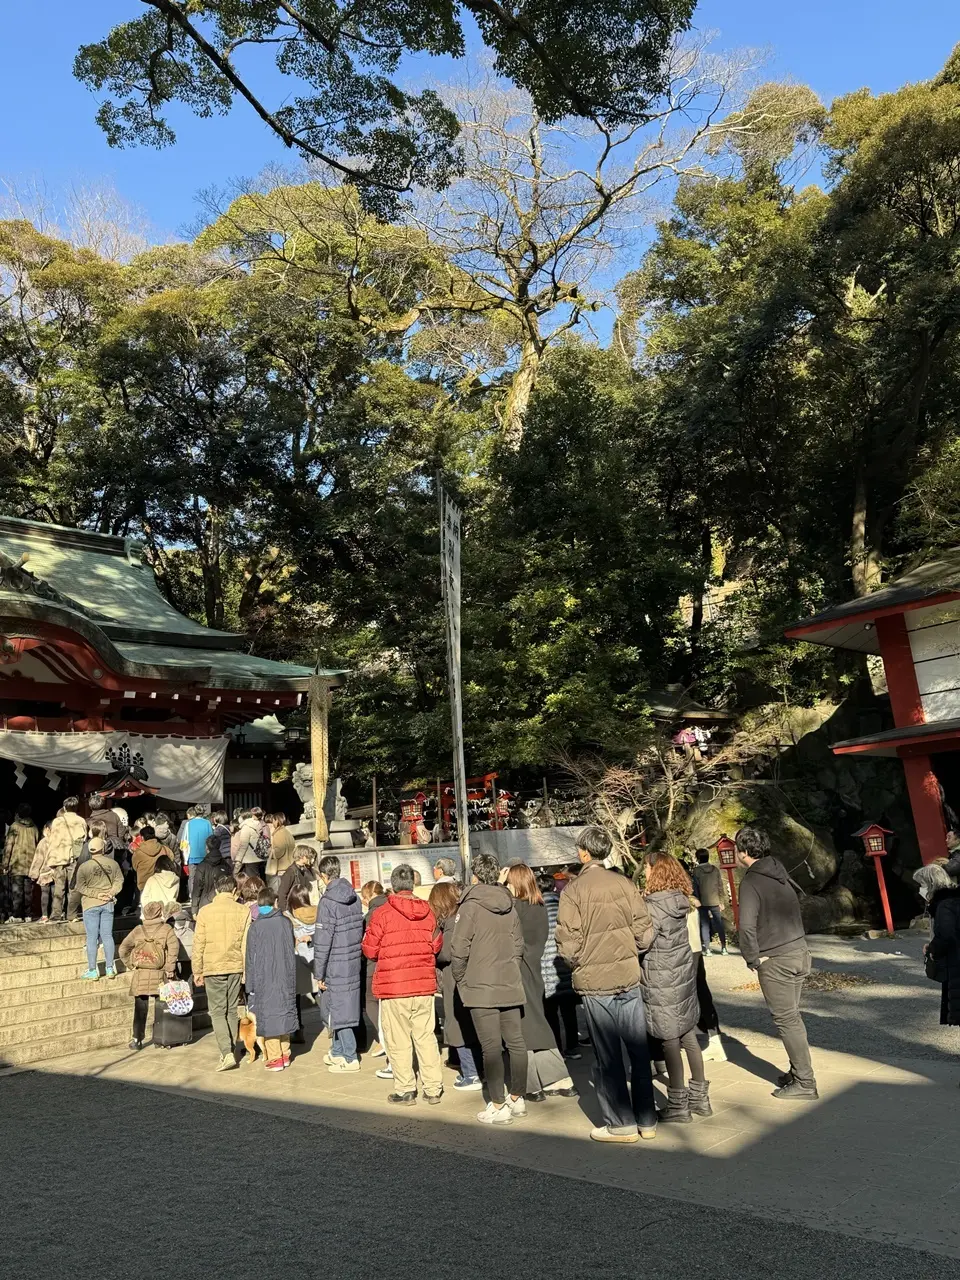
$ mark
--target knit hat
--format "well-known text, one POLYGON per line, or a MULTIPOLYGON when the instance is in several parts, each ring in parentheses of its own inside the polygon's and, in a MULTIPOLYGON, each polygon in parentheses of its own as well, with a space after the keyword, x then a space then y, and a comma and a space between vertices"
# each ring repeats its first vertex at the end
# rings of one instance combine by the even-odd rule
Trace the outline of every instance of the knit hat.
POLYGON ((91 854, 98 854, 103 852, 105 847, 103 839, 99 837, 95 837, 89 841, 88 849, 91 854))
POLYGON ((155 921, 163 919, 164 913, 163 904, 158 901, 151 901, 146 903, 143 909, 143 916, 145 921, 155 921))

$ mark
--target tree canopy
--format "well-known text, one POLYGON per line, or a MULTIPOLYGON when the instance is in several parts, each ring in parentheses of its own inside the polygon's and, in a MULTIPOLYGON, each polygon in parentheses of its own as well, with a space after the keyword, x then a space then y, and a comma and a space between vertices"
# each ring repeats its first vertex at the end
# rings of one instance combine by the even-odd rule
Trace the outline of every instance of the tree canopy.
POLYGON ((456 118, 431 87, 414 93, 400 88, 395 75, 405 53, 463 58, 471 19, 494 58, 495 71, 529 93, 541 118, 552 122, 571 115, 605 119, 610 125, 642 120, 665 87, 664 52, 689 24, 696 0, 577 0, 561 5, 525 0, 513 4, 492 0, 295 0, 144 0, 148 11, 113 28, 102 41, 84 46, 76 56, 75 75, 94 90, 108 94, 96 116, 112 146, 144 142, 165 146, 176 139, 167 114, 172 103, 183 103, 201 117, 225 112, 240 98, 287 147, 350 178, 373 206, 388 210, 394 196, 414 184, 442 187, 459 165, 456 118), (272 78, 256 55, 273 54, 275 66, 272 78), (271 105, 270 82, 278 73, 284 82, 271 105))

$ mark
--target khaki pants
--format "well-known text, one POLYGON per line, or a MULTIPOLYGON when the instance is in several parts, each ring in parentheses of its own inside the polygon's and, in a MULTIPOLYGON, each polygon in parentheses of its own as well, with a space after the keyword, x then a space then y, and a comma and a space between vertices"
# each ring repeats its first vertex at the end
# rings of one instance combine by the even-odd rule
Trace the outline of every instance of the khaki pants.
POLYGON ((238 1027, 239 1023, 238 1006, 241 982, 241 975, 237 973, 222 975, 205 975, 205 982, 209 1011, 216 1041, 221 1056, 227 1056, 234 1053, 238 1037, 238 1027))
POLYGON ((429 995, 380 1000, 380 1014, 384 1042, 393 1072, 395 1092, 399 1094, 415 1092, 417 1087, 413 1059, 415 1050, 424 1094, 437 1096, 442 1090, 442 1070, 440 1053, 435 1033, 435 996, 429 995))
POLYGON ((289 1046, 290 1042, 288 1036, 274 1038, 264 1038, 263 1043, 266 1062, 268 1064, 278 1060, 285 1054, 289 1052, 289 1046))

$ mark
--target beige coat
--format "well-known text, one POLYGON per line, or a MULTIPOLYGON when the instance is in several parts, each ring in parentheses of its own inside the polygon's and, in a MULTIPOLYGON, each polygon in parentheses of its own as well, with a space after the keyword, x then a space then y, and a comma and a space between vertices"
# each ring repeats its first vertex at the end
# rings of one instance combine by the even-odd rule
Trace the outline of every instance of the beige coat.
POLYGON ((212 901, 198 911, 192 956, 194 976, 220 975, 244 972, 246 938, 251 922, 248 906, 238 903, 230 892, 218 892, 212 901))
POLYGON ((36 826, 29 820, 14 819, 8 830, 3 851, 3 869, 6 874, 17 876, 29 876, 39 837, 36 826))
POLYGON ((650 947, 654 936, 654 928, 644 899, 631 879, 591 861, 560 895, 555 937, 559 955, 571 966, 574 986, 578 993, 590 995, 609 995, 629 990, 640 985, 640 955, 650 947))
POLYGON ((86 840, 88 832, 85 820, 75 812, 65 812, 53 820, 50 834, 48 838, 49 846, 48 865, 52 868, 66 866, 75 861, 78 855, 77 844, 86 840))
POLYGON ((134 928, 123 940, 119 948, 119 957, 128 969, 136 949, 146 940, 157 942, 165 958, 159 967, 139 967, 130 969, 131 980, 130 991, 132 996, 158 995, 161 982, 174 979, 179 951, 179 943, 175 932, 165 921, 143 923, 134 928))
POLYGON ((281 876, 293 863, 296 844, 295 838, 286 827, 279 827, 273 831, 271 842, 271 853, 266 863, 265 872, 266 876, 281 876))

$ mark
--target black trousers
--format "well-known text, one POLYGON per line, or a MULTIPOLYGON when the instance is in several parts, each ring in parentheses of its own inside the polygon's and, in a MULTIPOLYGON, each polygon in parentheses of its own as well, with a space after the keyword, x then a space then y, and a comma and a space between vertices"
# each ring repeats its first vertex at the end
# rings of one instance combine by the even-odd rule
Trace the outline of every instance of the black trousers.
POLYGON ((145 1036, 150 997, 149 995, 136 995, 134 999, 134 1006, 132 1038, 141 1043, 145 1036))
POLYGON ((497 1104, 505 1101, 505 1082, 502 1046, 506 1046, 509 1060, 510 1088, 511 1095, 520 1096, 525 1092, 527 1073, 527 1052, 521 1028, 521 1008, 471 1008, 474 1028, 478 1037, 483 1058, 484 1072, 490 1099, 497 1104))
POLYGON ((32 909, 33 882, 28 876, 16 874, 5 874, 3 878, 3 911, 6 916, 21 919, 31 917, 32 909))
POLYGON ((696 982, 697 986, 697 994, 700 1011, 698 1026, 703 1033, 718 1033, 720 1029, 718 1015, 707 980, 704 960, 701 953, 698 958, 696 982))
POLYGON ((573 992, 558 993, 546 998, 544 1002, 545 1015, 561 1052, 574 1052, 578 1043, 579 1034, 576 1009, 577 1005, 577 997, 573 992), (566 1049, 561 1034, 561 1021, 565 1035, 566 1049))

